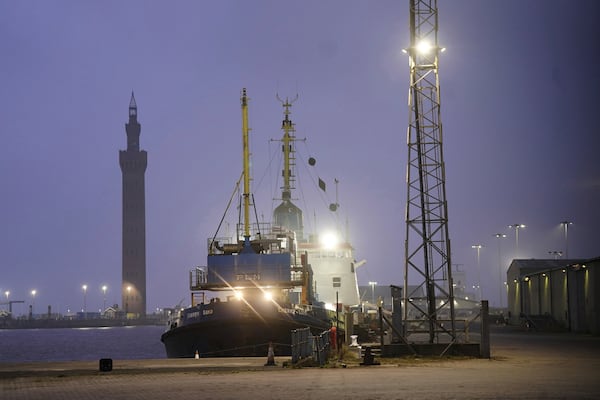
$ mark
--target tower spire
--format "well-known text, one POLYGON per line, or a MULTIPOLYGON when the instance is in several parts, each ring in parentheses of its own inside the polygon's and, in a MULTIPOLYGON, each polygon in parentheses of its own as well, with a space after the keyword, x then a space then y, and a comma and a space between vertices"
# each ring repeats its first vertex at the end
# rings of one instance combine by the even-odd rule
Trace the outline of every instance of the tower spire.
POLYGON ((132 91, 131 97, 129 105, 129 120, 126 124, 127 144, 127 149, 133 151, 139 151, 139 140, 141 129, 141 127, 137 119, 137 106, 134 95, 134 92, 132 91))
POLYGON ((129 109, 129 116, 130 120, 132 119, 137 120, 137 105, 135 99, 133 90, 132 89, 131 100, 130 98, 129 109))

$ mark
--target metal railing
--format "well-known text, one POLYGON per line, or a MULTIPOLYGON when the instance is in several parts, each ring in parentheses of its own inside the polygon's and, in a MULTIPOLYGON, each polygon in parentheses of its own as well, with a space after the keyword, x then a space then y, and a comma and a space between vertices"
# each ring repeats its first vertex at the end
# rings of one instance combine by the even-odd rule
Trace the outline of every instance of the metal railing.
POLYGON ((304 359, 311 358, 322 366, 327 362, 331 348, 330 339, 330 331, 323 331, 320 335, 314 336, 311 333, 309 328, 304 328, 300 329, 296 329, 291 331, 292 339, 291 349, 292 351, 292 363, 296 364, 304 359))

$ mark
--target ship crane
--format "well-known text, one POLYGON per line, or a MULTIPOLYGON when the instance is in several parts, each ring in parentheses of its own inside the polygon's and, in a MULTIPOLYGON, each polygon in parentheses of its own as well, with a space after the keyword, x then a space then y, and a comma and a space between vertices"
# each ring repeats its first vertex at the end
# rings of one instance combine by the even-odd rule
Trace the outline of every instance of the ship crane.
POLYGON ((9 313, 13 314, 12 313, 12 304, 25 303, 25 301, 21 301, 13 300, 12 301, 4 302, 0 303, 0 306, 4 305, 8 305, 9 307, 9 313))

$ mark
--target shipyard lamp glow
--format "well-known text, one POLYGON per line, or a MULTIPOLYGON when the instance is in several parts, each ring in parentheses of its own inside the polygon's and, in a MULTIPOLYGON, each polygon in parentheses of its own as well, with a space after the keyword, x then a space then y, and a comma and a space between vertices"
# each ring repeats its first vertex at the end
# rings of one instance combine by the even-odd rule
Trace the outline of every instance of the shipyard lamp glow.
MULTIPOLYGON (((429 41, 425 40, 421 40, 421 41, 417 43, 414 47, 414 48, 418 54, 423 55, 427 55, 435 48, 429 41)), ((439 47, 437 48, 439 52, 445 52, 446 48, 444 47, 439 47)), ((402 49, 402 52, 406 54, 408 53, 408 49, 402 49)))
POLYGON ((340 242, 339 238, 337 234, 333 232, 327 232, 321 235, 320 236, 319 240, 321 244, 321 245, 327 249, 332 249, 336 247, 339 243, 340 242))

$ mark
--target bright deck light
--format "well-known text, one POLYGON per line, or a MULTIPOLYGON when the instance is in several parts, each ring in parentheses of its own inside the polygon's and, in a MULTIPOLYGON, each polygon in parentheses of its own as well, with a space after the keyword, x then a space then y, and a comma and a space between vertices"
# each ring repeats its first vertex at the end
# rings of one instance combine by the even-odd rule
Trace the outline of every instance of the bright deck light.
POLYGON ((272 293, 267 291, 266 292, 265 290, 264 295, 265 300, 270 301, 273 299, 272 293))
POLYGON ((335 233, 331 232, 323 233, 320 237, 320 241, 321 245, 327 249, 332 249, 336 247, 337 246, 339 242, 339 238, 335 233))

